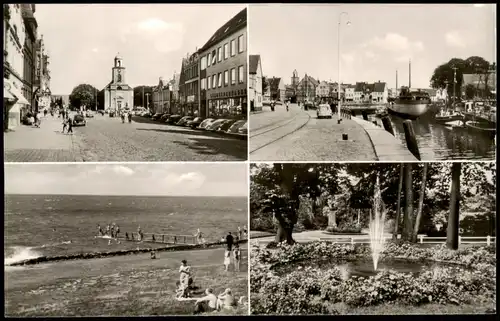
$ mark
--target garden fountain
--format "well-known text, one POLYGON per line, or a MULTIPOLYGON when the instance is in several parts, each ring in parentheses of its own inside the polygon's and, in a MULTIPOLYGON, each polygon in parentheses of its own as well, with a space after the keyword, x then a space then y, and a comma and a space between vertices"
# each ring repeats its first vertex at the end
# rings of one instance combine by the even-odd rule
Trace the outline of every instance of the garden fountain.
POLYGON ((370 217, 369 228, 370 248, 371 248, 374 271, 378 270, 377 269, 378 263, 380 257, 380 253, 383 251, 385 242, 384 234, 385 220, 385 212, 382 206, 381 194, 380 187, 379 176, 377 176, 375 187, 374 196, 373 216, 370 217))

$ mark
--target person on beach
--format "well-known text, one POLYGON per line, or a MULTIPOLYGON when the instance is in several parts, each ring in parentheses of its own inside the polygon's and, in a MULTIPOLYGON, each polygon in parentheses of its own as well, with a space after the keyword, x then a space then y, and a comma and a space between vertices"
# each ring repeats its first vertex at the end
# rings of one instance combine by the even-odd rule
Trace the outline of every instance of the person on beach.
POLYGON ((229 266, 231 262, 231 258, 230 260, 231 255, 231 251, 226 250, 224 254, 224 259, 223 263, 225 268, 226 273, 229 270, 229 266))
POLYGON ((180 277, 180 286, 184 288, 185 289, 189 288, 189 281, 191 274, 190 266, 188 265, 186 260, 182 260, 181 263, 181 265, 179 269, 180 277))
POLYGON ((218 311, 223 310, 233 310, 237 305, 237 303, 234 297, 230 288, 226 288, 225 291, 218 295, 217 299, 217 309, 218 311))
POLYGON ((211 288, 207 288, 205 292, 206 295, 196 300, 195 305, 194 314, 199 314, 205 312, 211 312, 216 311, 218 298, 213 294, 213 290, 211 288))
POLYGON ((242 239, 242 228, 241 230, 240 226, 238 226, 238 230, 237 235, 239 239, 242 239))
POLYGON ((118 238, 119 232, 120 234, 120 229, 118 225, 115 225, 115 238, 118 238))
POLYGON ((233 252, 234 263, 235 271, 239 272, 240 270, 240 266, 241 254, 240 249, 238 244, 235 244, 235 246, 233 252))
POLYGON ((111 227, 109 224, 106 226, 106 235, 110 235, 111 227))
POLYGON ((138 226, 138 231, 137 229, 138 237, 138 241, 142 241, 143 237, 143 233, 141 228, 142 227, 138 226))
POLYGON ((104 234, 102 229, 99 223, 98 226, 98 236, 103 236, 104 234))
POLYGON ((228 251, 232 251, 232 247, 234 243, 234 239, 231 233, 232 232, 228 232, 228 235, 226 237, 226 241, 227 249, 228 251))
POLYGON ((247 233, 247 229, 245 225, 243 228, 243 234, 244 238, 248 238, 247 233))
POLYGON ((203 234, 198 227, 196 234, 195 235, 197 243, 198 244, 202 244, 204 243, 203 234))

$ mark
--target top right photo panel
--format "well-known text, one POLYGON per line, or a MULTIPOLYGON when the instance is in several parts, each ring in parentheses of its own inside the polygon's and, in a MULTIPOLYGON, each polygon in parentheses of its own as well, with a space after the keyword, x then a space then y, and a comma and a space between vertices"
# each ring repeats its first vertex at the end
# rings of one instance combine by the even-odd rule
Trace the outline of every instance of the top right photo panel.
POLYGON ((249 39, 249 161, 391 161, 495 160, 496 154, 496 7, 492 4, 251 4, 248 9, 249 39))

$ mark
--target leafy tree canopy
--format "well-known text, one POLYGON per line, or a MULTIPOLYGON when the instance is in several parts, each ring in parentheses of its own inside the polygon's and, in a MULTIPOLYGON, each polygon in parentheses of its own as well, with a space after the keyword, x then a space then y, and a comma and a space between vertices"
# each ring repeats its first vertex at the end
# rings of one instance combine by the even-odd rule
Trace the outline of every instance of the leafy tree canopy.
POLYGON ((82 106, 90 107, 95 105, 97 97, 99 90, 93 86, 89 84, 81 84, 75 87, 74 87, 69 97, 70 104, 75 108, 79 108, 82 106))

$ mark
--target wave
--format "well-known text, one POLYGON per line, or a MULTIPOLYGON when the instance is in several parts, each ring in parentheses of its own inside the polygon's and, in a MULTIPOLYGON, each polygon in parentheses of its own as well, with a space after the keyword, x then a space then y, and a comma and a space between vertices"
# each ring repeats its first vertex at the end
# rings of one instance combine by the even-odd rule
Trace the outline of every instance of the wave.
POLYGON ((12 253, 8 256, 4 258, 4 265, 9 265, 18 262, 30 259, 34 259, 43 256, 42 253, 39 252, 35 250, 31 247, 15 246, 16 247, 11 247, 12 253))

